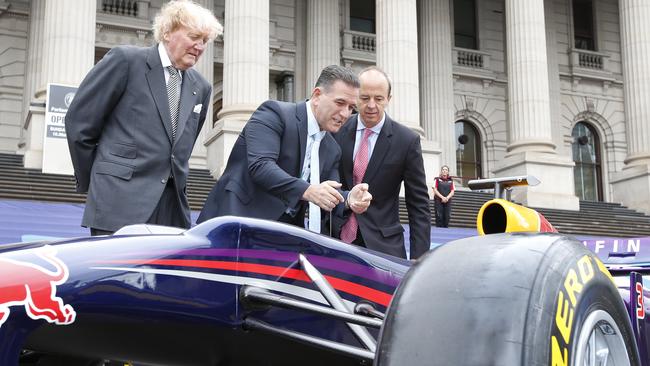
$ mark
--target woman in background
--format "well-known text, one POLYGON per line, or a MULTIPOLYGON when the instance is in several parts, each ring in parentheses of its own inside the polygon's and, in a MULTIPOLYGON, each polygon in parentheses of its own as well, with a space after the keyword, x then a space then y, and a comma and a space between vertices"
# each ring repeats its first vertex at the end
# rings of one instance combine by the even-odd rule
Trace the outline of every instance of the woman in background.
POLYGON ((441 168, 440 176, 435 178, 433 189, 435 209, 436 223, 436 227, 448 227, 451 213, 451 201, 455 190, 452 178, 449 174, 449 167, 444 164, 441 168))

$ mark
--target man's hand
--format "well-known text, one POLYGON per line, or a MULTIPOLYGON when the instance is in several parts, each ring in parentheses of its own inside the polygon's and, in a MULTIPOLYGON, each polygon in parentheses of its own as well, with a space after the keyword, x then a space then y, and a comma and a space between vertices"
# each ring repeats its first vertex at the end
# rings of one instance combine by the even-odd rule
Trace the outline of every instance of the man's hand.
POLYGON ((361 183, 354 186, 348 195, 348 204, 350 209, 356 214, 361 214, 365 212, 369 206, 372 199, 372 195, 368 192, 369 187, 367 183, 361 183))
POLYGON ((341 187, 341 183, 333 181, 326 181, 319 184, 311 184, 307 190, 304 193, 302 198, 307 201, 315 204, 326 211, 330 211, 338 204, 344 202, 344 197, 336 190, 341 187))

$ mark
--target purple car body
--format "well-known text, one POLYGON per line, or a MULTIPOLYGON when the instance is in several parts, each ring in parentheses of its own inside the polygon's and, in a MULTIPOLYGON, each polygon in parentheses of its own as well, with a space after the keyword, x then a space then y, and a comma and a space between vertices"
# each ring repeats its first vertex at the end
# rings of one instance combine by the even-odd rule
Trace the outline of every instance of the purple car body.
POLYGON ((317 364, 358 363, 354 358, 333 356, 328 353, 243 329, 243 320, 248 317, 292 331, 356 347, 362 346, 344 322, 293 310, 260 306, 245 307, 239 295, 242 288, 250 286, 314 304, 327 305, 326 301, 300 266, 300 253, 327 279, 349 308, 360 302, 368 303, 379 312, 385 312, 394 291, 410 265, 408 261, 376 253, 287 225, 252 219, 224 217, 211 220, 182 234, 114 235, 52 242, 6 245, 0 247, 0 365, 17 365, 23 349, 119 360, 190 365, 219 364, 241 359, 246 363, 271 362, 292 353, 290 364, 301 364, 316 354, 323 359, 317 364))
MULTIPOLYGON (((288 225, 253 219, 223 217, 208 221, 186 232, 167 231, 143 225, 124 230, 111 237, 93 237, 50 242, 12 244, 0 246, 0 365, 23 365, 31 350, 47 354, 66 354, 88 359, 94 358, 178 365, 261 364, 357 365, 373 353, 372 344, 379 336, 379 327, 368 328, 371 340, 335 314, 317 313, 250 301, 244 294, 246 289, 254 288, 268 294, 317 306, 337 308, 316 279, 324 279, 339 296, 340 304, 352 313, 363 303, 370 312, 369 319, 382 319, 398 286, 411 266, 411 262, 350 245, 288 225), (316 345, 298 341, 298 337, 323 340, 316 345), (275 329, 275 333, 263 332, 258 329, 275 329), (308 270, 314 266, 318 277, 308 270), (331 352, 337 346, 341 352, 331 352)), ((649 366, 649 300, 644 285, 650 264, 650 250, 646 238, 584 241, 585 246, 593 251, 610 269, 627 308, 643 366, 649 366)))

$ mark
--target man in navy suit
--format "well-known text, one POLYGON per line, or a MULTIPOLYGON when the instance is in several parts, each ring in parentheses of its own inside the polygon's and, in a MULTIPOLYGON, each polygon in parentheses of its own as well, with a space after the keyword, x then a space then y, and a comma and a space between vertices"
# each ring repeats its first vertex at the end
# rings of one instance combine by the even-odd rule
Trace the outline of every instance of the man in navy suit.
POLYGON ((342 202, 356 211, 362 212, 367 208, 370 199, 366 185, 350 186, 350 193, 339 191, 339 163, 341 150, 330 134, 339 130, 350 116, 355 106, 359 84, 358 78, 351 70, 337 65, 331 65, 323 70, 308 101, 295 104, 270 100, 265 102, 254 112, 236 141, 224 172, 212 190, 197 221, 201 222, 217 216, 231 215, 260 218, 304 226, 305 212, 309 202, 323 210, 329 211, 342 202), (309 147, 316 136, 320 136, 319 160, 320 182, 310 182, 306 179, 310 161, 305 157, 310 154, 309 147))
POLYGON ((334 227, 334 237, 340 237, 344 241, 396 256, 406 258, 403 230, 399 220, 399 193, 403 181, 410 228, 410 259, 416 259, 430 248, 430 217, 429 200, 420 141, 420 136, 408 128, 391 119, 384 111, 391 98, 391 83, 387 75, 378 67, 371 67, 364 70, 359 74, 360 88, 357 106, 360 114, 352 116, 344 126, 334 137, 341 147, 342 153, 340 168, 340 174, 344 190, 360 182, 367 183, 372 197, 372 201, 364 214, 355 214, 347 210, 334 227))
POLYGON ((150 223, 186 228, 190 228, 190 211, 186 193, 186 184, 189 171, 189 159, 195 142, 204 122, 211 99, 211 82, 192 69, 208 43, 223 29, 210 11, 190 1, 172 1, 164 5, 154 22, 154 37, 159 44, 148 48, 122 46, 111 49, 83 80, 67 113, 65 124, 78 192, 88 192, 82 225, 90 228, 93 235, 111 233, 127 224, 150 223))

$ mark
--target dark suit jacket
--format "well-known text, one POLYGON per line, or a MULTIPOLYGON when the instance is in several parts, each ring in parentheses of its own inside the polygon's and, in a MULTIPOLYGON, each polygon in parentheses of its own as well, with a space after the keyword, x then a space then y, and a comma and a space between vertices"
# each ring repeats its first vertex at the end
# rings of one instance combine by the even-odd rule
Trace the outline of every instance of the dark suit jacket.
MULTIPOLYGON (((306 203, 300 199, 310 184, 300 178, 303 164, 308 136, 307 112, 305 101, 297 104, 274 101, 266 101, 254 112, 236 141, 223 174, 211 191, 197 222, 201 222, 217 216, 230 215, 278 220, 289 207, 299 210, 294 224, 302 226, 306 203)), ((342 151, 328 132, 321 142, 319 152, 321 181, 330 180, 339 181, 338 166, 342 151)))
MULTIPOLYGON (((420 141, 420 137, 408 128, 399 124, 386 115, 385 122, 378 137, 363 180, 368 186, 373 198, 367 212, 357 216, 359 227, 367 248, 400 257, 406 258, 404 244, 403 229, 399 220, 399 195, 402 181, 404 182, 406 205, 408 212, 410 231, 410 258, 417 258, 430 248, 430 217, 429 200, 420 141)), ((350 190, 353 185, 353 152, 356 135, 357 115, 353 115, 334 137, 342 148, 342 158, 340 166, 340 174, 344 190, 350 190)), ((348 219, 349 211, 347 215, 338 218, 334 231, 334 236, 339 237, 342 224, 348 219)))
POLYGON ((89 192, 81 225, 98 229, 114 231, 127 224, 143 223, 148 220, 158 203, 168 178, 173 175, 182 212, 177 215, 190 227, 190 212, 186 192, 186 183, 189 170, 188 162, 196 139, 203 125, 210 101, 211 85, 196 71, 191 69, 184 71, 181 89, 180 110, 176 138, 172 145, 170 114, 164 73, 157 46, 142 48, 126 46, 111 49, 83 80, 67 113, 65 123, 67 136, 79 192, 89 192))

